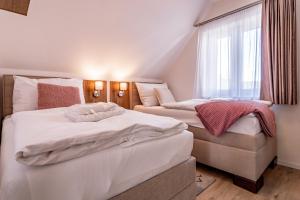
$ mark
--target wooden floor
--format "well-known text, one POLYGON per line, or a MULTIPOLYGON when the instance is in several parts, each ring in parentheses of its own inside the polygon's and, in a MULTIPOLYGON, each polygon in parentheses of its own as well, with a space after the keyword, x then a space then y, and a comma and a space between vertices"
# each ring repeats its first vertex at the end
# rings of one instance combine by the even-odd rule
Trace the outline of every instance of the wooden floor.
POLYGON ((258 194, 254 194, 250 192, 244 190, 232 184, 231 176, 227 174, 214 169, 203 166, 197 165, 197 174, 204 174, 212 176, 216 178, 216 180, 211 186, 198 196, 197 200, 300 200, 300 170, 297 170, 281 166, 278 166, 274 169, 269 169, 265 172, 264 177, 265 183, 263 187, 258 194))

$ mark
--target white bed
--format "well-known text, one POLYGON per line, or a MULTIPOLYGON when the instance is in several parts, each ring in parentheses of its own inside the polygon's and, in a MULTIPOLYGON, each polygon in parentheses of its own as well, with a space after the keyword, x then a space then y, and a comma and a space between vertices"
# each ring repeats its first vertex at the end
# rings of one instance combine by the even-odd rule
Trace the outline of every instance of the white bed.
POLYGON ((194 142, 192 154, 197 160, 197 162, 211 166, 233 174, 233 181, 235 184, 255 193, 263 186, 263 173, 267 167, 271 162, 275 163, 276 159, 276 139, 267 137, 261 130, 258 120, 251 114, 244 117, 239 120, 228 129, 225 134, 224 134, 219 137, 215 137, 206 130, 200 120, 196 115, 196 111, 166 108, 161 106, 157 106, 145 107, 141 105, 135 105, 134 110, 142 112, 164 116, 172 117, 185 122, 189 125, 189 131, 193 132, 194 138, 194 142))
MULTIPOLYGON (((54 108, 41 110, 27 109, 13 114, 13 107, 14 79, 12 75, 3 75, 3 82, 3 120, 0 173, 0 200, 97 200, 105 199, 124 200, 140 200, 141 195, 148 200, 172 200, 182 197, 189 200, 195 199, 196 192, 195 183, 195 159, 191 157, 193 142, 193 134, 185 130, 186 124, 170 118, 163 118, 132 111, 128 111, 110 118, 104 119, 96 123, 92 122, 75 123, 66 117, 66 112, 70 108, 54 108)), ((85 88, 86 96, 89 95, 90 90, 85 88)), ((40 77, 28 77, 36 80, 40 77)))
POLYGON ((180 163, 189 159, 191 154, 192 149, 193 137, 192 133, 185 131, 181 134, 176 135, 162 139, 138 144, 126 148, 118 146, 82 157, 53 165, 49 165, 40 167, 32 167, 21 164, 15 160, 13 138, 13 126, 12 121, 9 117, 4 120, 3 125, 1 153, 1 194, 0 199, 15 200, 51 200, 56 199, 71 200, 94 199, 108 199, 152 177, 180 163))
MULTIPOLYGON (((193 99, 180 102, 172 101, 171 92, 157 91, 154 86, 151 92, 147 90, 147 94, 141 97, 139 93, 139 89, 136 84, 132 85, 132 108, 137 111, 163 116, 173 117, 186 123, 189 125, 189 131, 193 132, 194 136, 194 142, 192 154, 198 162, 227 172, 233 174, 233 183, 255 193, 263 186, 263 173, 270 163, 275 164, 277 152, 276 147, 276 138, 267 137, 262 131, 261 127, 257 118, 252 114, 243 117, 233 124, 225 133, 218 137, 211 134, 204 127, 195 110, 195 106, 211 101, 218 100, 228 100, 226 99, 216 99, 212 100, 200 99, 193 99), (161 106, 154 102, 150 105, 144 106, 143 102, 146 98, 153 97, 153 95, 157 97, 161 106), (161 96, 165 97, 166 101, 159 101, 161 96)), ((271 107, 272 102, 262 101, 257 101, 271 107)), ((146 85, 149 83, 144 83, 141 85, 146 85)))
MULTIPOLYGON (((159 115, 164 116, 172 117, 176 119, 180 120, 188 124, 188 125, 200 128, 204 128, 204 127, 201 121, 197 116, 197 115, 196 111, 177 109, 172 109, 166 108, 162 106, 156 106, 146 107, 142 105, 135 105, 134 110, 146 113, 159 115)), ((248 114, 250 115, 245 116, 240 119, 235 123, 227 130, 228 132, 242 134, 255 136, 254 135, 261 133, 261 127, 258 120, 253 114, 248 114)))

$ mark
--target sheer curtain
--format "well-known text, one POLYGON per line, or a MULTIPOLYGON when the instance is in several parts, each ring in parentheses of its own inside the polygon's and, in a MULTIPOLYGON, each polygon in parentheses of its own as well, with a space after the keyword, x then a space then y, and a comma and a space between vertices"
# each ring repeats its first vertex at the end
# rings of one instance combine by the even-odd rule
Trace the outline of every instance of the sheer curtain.
POLYGON ((215 98, 219 97, 224 98, 247 99, 259 99, 260 95, 261 63, 261 5, 258 5, 253 7, 232 15, 207 24, 200 27, 199 31, 198 56, 198 64, 194 93, 196 98, 215 98))

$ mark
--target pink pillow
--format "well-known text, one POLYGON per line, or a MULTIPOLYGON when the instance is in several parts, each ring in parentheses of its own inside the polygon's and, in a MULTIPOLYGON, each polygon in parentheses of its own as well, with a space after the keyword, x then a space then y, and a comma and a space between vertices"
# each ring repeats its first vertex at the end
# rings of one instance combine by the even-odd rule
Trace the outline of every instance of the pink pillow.
POLYGON ((38 83, 38 109, 44 109, 62 107, 67 107, 76 104, 80 104, 81 102, 80 98, 79 89, 78 87, 64 86, 54 85, 50 84, 38 83))

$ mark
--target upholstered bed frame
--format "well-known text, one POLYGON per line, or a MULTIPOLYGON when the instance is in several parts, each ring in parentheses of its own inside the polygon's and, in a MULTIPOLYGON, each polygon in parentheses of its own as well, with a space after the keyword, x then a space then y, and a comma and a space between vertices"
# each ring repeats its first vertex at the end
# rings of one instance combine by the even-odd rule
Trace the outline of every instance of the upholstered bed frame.
MULTIPOLYGON (((194 136, 194 143, 192 155, 196 158, 197 162, 216 168, 229 173, 233 175, 233 182, 237 185, 252 192, 257 193, 264 183, 263 174, 267 167, 270 165, 275 166, 277 157, 276 139, 272 138, 266 137, 266 141, 263 146, 256 150, 253 147, 253 150, 246 150, 242 148, 234 147, 224 144, 226 142, 220 143, 215 142, 206 140, 201 137, 201 134, 206 134, 209 132, 202 128, 194 127, 189 125, 189 131, 193 132, 194 136)), ((132 107, 138 105, 142 105, 139 96, 137 89, 134 83, 132 85, 132 107)))
MULTIPOLYGON (((194 200, 196 197, 196 185, 195 181, 196 171, 196 162, 195 158, 191 157, 190 159, 148 180, 144 182, 139 184, 132 188, 110 199, 112 200, 194 200)), ((13 92, 14 80, 12 75, 3 75, 3 111, 2 116, 4 117, 12 114, 12 98, 13 92)), ((83 84, 86 101, 90 99, 91 82, 85 80, 83 84)), ((107 90, 103 90, 101 94, 105 93, 103 99, 98 101, 106 101, 107 90)), ((39 77, 31 76, 28 78, 46 78, 44 77, 39 77)))

